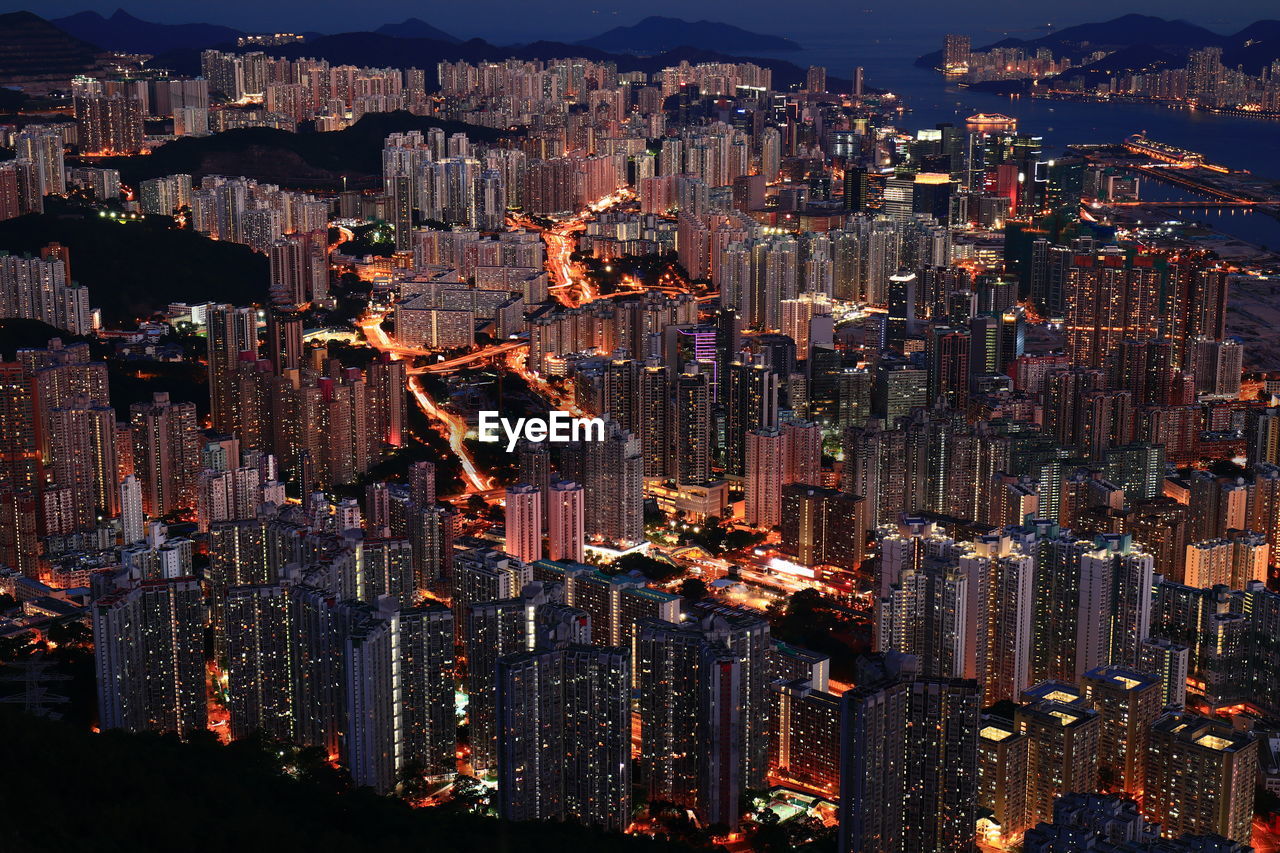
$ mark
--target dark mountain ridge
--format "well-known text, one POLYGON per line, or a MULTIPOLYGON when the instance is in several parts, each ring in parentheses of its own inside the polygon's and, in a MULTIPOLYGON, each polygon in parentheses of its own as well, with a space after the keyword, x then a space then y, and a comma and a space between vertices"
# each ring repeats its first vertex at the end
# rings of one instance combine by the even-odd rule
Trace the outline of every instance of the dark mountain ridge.
POLYGON ((463 132, 476 141, 493 142, 508 135, 502 131, 455 121, 447 121, 400 112, 367 114, 346 130, 322 133, 292 133, 271 128, 243 128, 203 137, 185 137, 163 144, 147 157, 121 157, 99 162, 120 170, 123 183, 136 187, 139 181, 168 174, 189 174, 198 180, 208 174, 235 174, 298 189, 336 189, 344 184, 352 189, 376 185, 380 173, 382 141, 391 133, 440 127, 447 133, 463 132))
POLYGON ((455 43, 461 43, 460 39, 416 17, 410 17, 397 24, 393 23, 385 24, 377 29, 375 33, 400 38, 424 38, 455 43))
POLYGON ((201 49, 228 42, 232 42, 245 33, 234 28, 204 23, 164 24, 140 20, 122 9, 118 9, 108 18, 95 11, 86 11, 49 21, 55 26, 73 36, 97 45, 104 50, 152 54, 181 49, 201 49))
MULTIPOLYGON (((1124 57, 1108 57, 1100 62, 1117 72, 1144 70, 1151 61, 1162 62, 1158 67, 1181 67, 1190 51, 1212 46, 1223 48, 1223 63, 1229 67, 1243 65, 1248 72, 1255 73, 1280 57, 1280 20, 1260 20, 1234 34, 1222 35, 1185 21, 1164 19, 1147 15, 1129 14, 1104 22, 1087 23, 1065 28, 1034 39, 1008 38, 974 49, 980 51, 1006 47, 1018 47, 1028 52, 1047 47, 1058 58, 1068 57, 1077 62, 1097 50, 1121 52, 1130 49, 1124 57)), ((936 51, 917 58, 915 65, 925 67, 936 67, 941 64, 942 51, 936 51)))
POLYGON ((96 63, 98 47, 63 31, 31 12, 19 11, 0 15, 0 86, 27 89, 60 88, 75 75, 92 70, 96 63))

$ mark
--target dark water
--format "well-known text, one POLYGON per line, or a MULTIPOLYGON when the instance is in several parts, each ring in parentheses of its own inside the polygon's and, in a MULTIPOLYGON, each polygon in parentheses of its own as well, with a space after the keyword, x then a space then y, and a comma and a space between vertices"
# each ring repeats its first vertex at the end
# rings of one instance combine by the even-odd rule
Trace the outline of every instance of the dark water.
MULTIPOLYGON (((1272 250, 1280 250, 1280 220, 1271 214, 1246 208, 1204 209, 1191 207, 1183 209, 1161 208, 1144 212, 1142 221, 1153 221, 1157 219, 1199 223, 1215 230, 1272 250)), ((1179 187, 1161 183, 1143 176, 1140 191, 1141 200, 1167 202, 1200 200, 1204 198, 1179 187)))
MULTIPOLYGON (((1097 104, 996 96, 948 85, 938 73, 912 65, 917 56, 941 48, 942 34, 923 21, 919 27, 899 31, 872 27, 793 35, 806 49, 800 54, 787 54, 785 58, 798 64, 825 65, 832 76, 849 78, 855 66, 864 66, 866 85, 901 95, 911 110, 902 120, 906 131, 932 127, 939 122, 957 122, 977 112, 1000 112, 1016 118, 1021 132, 1043 136, 1048 150, 1059 150, 1068 144, 1119 142, 1132 133, 1146 132, 1151 138, 1203 153, 1210 162, 1280 180, 1280 121, 1198 113, 1149 104, 1097 104)), ((1275 248, 1280 247, 1280 220, 1261 213, 1195 211, 1184 216, 1245 240, 1275 248)), ((1144 180, 1144 198, 1175 200, 1195 197, 1155 184, 1144 180)))

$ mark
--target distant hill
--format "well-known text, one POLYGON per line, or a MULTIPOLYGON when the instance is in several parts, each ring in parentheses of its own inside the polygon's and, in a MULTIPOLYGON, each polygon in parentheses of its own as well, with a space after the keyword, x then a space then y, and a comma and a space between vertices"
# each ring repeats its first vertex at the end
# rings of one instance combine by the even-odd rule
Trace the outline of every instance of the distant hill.
POLYGON ((1185 64, 1186 57, 1163 49, 1144 45, 1122 48, 1097 61, 1072 70, 1065 76, 1069 78, 1083 78, 1091 82, 1103 82, 1111 77, 1137 71, 1148 73, 1168 68, 1178 68, 1185 64))
POLYGON ((706 21, 690 22, 671 17, 651 16, 634 25, 617 27, 576 44, 614 52, 640 54, 657 53, 684 46, 727 52, 774 51, 797 51, 802 47, 794 41, 780 36, 756 33, 725 23, 706 21))
POLYGON ((1141 46, 1193 49, 1217 43, 1222 37, 1207 29, 1180 20, 1170 21, 1158 17, 1136 14, 1129 14, 1101 23, 1088 23, 1065 28, 1029 42, 1028 46, 1033 49, 1045 47, 1066 53, 1076 52, 1083 55, 1098 49, 1141 46))
POLYGON ((92 305, 100 307, 108 323, 128 323, 165 307, 171 301, 226 301, 241 305, 263 299, 269 284, 268 258, 243 245, 209 239, 189 230, 175 230, 169 217, 152 217, 126 223, 102 218, 92 211, 68 210, 58 213, 32 214, 0 222, 0 249, 33 253, 52 240, 70 248, 75 279, 90 288, 92 305))
POLYGON ((170 174, 189 174, 197 180, 208 174, 233 174, 300 189, 334 190, 345 180, 350 189, 377 185, 381 167, 381 150, 385 137, 391 133, 440 127, 447 133, 464 132, 473 140, 491 142, 506 136, 504 132, 481 126, 417 116, 404 111, 367 115, 346 130, 322 133, 294 133, 268 128, 244 128, 204 137, 184 137, 162 145, 146 157, 119 157, 100 163, 120 170, 123 182, 134 187, 142 180, 170 174))
POLYGON ((88 339, 70 333, 38 320, 9 318, 0 320, 0 360, 10 361, 16 357, 16 351, 23 349, 43 349, 52 338, 59 338, 66 344, 82 342, 88 339))
POLYGON ((1228 38, 1224 44, 1223 63, 1228 67, 1242 66, 1253 74, 1280 58, 1280 20, 1263 20, 1254 23, 1228 38))
POLYGON ((118 9, 108 18, 95 11, 86 11, 50 21, 53 25, 75 37, 96 44, 104 50, 156 54, 179 49, 202 49, 234 42, 243 32, 230 27, 201 23, 179 24, 164 24, 144 21, 135 17, 122 9, 118 9))
POLYGON ((378 28, 375 32, 379 34, 400 38, 422 38, 455 43, 460 43, 460 39, 416 17, 411 17, 397 24, 388 23, 378 28))
MULTIPOLYGON (((1115 74, 1164 67, 1182 67, 1189 51, 1212 46, 1223 47, 1223 63, 1230 68, 1240 64, 1253 74, 1280 57, 1280 21, 1270 20, 1258 21, 1235 34, 1224 36, 1187 22, 1136 14, 1128 14, 1105 22, 1087 23, 1065 28, 1034 39, 1009 38, 974 49, 983 52, 993 48, 1018 47, 1030 53, 1046 47, 1058 58, 1068 57, 1077 61, 1098 50, 1114 51, 1116 55, 1102 60, 1094 70, 1101 71, 1104 67, 1115 74)), ((914 64, 924 67, 938 67, 943 59, 941 50, 919 57, 914 64)))
POLYGON ((46 91, 50 88, 66 88, 73 76, 94 69, 98 49, 94 44, 66 33, 42 18, 28 11, 0 14, 0 86, 35 91, 46 91))

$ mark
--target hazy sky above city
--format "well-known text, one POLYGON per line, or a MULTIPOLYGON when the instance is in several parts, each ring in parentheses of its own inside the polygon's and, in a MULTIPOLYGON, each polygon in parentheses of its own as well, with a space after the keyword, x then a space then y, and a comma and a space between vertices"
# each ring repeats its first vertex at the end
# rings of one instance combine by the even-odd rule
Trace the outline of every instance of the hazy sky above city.
POLYGON ((731 22, 757 31, 774 32, 802 40, 806 34, 829 32, 832 25, 853 28, 891 28, 896 34, 911 26, 926 32, 961 31, 980 38, 1052 24, 1059 27, 1133 12, 1184 19, 1220 32, 1231 32, 1255 20, 1280 16, 1280 5, 1273 0, 1131 0, 1072 0, 1063 3, 1040 0, 973 0, 964 4, 948 0, 821 0, 786 4, 771 0, 653 0, 639 4, 629 0, 482 0, 464 3, 403 0, 224 0, 216 3, 164 0, 103 1, 83 0, 0 0, 0 11, 28 9, 50 19, 89 9, 108 15, 120 6, 140 18, 167 23, 209 22, 250 30, 289 30, 330 32, 367 30, 414 15, 462 38, 480 37, 502 43, 547 39, 578 39, 655 14, 731 22))

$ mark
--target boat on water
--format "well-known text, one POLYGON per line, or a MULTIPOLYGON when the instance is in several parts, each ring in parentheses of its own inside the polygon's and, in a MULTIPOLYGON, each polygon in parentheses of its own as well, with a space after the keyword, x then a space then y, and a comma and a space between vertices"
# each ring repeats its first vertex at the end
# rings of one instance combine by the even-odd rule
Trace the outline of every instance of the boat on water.
POLYGON ((966 124, 980 127, 995 128, 1007 128, 1016 127, 1017 119, 1000 113, 979 113, 966 118, 966 124))

